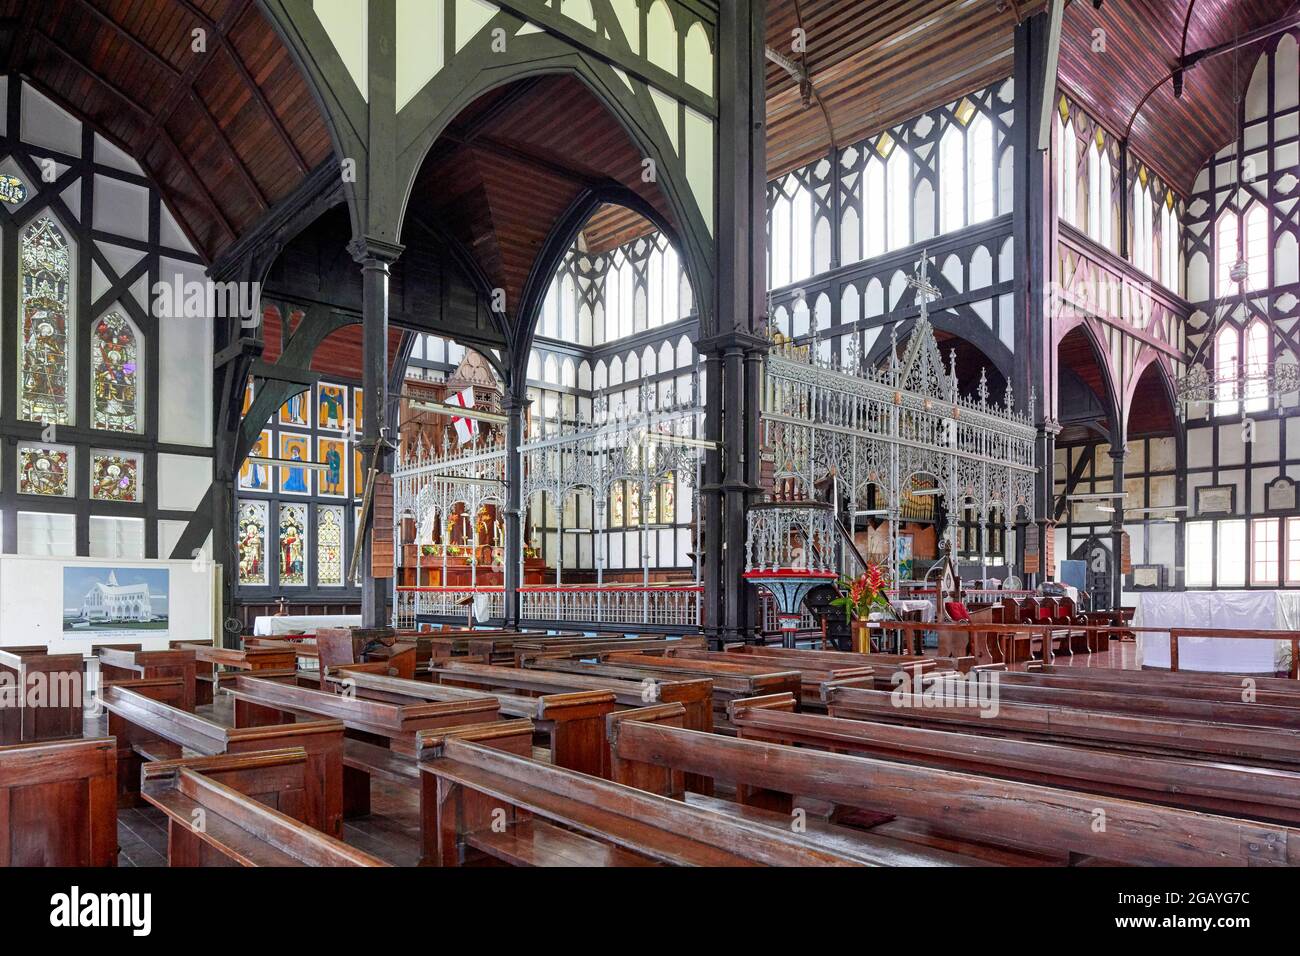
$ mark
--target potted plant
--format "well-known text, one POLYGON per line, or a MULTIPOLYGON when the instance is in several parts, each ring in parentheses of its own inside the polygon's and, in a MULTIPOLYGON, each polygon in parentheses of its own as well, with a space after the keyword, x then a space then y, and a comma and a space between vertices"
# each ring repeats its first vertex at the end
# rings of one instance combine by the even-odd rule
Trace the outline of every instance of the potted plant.
POLYGON ((870 653, 870 639, 867 625, 869 621, 892 619, 894 615, 887 594, 890 582, 887 568, 883 564, 869 563, 865 571, 856 578, 842 578, 836 583, 840 595, 831 601, 832 605, 845 608, 846 621, 852 624, 852 640, 853 650, 860 653, 870 653))

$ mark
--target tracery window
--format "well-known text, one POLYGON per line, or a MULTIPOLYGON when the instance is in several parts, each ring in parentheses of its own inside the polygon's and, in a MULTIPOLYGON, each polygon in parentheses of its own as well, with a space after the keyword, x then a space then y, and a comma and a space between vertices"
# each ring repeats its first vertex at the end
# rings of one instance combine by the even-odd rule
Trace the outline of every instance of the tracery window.
POLYGON ((1269 287, 1269 259, 1268 212, 1261 203, 1256 202, 1252 204, 1246 214, 1244 236, 1249 288, 1253 291, 1259 291, 1269 287))
POLYGON ((1134 265, 1149 275, 1154 275, 1152 206, 1147 189, 1142 180, 1142 174, 1134 179, 1132 209, 1133 239, 1131 258, 1134 265))
POLYGON ((1180 261, 1180 232, 1177 212, 1173 205, 1173 196, 1170 192, 1162 206, 1162 270, 1162 281, 1168 288, 1180 293, 1182 284, 1179 277, 1180 261))
POLYGON ((1216 377, 1219 383, 1217 391, 1220 398, 1215 404, 1214 411, 1216 415, 1231 415, 1238 411, 1237 391, 1238 365, 1240 346, 1238 332, 1233 326, 1226 325, 1221 328, 1215 340, 1216 377))
POLYGON ((911 158, 902 147, 896 144, 887 163, 888 189, 888 230, 890 251, 910 245, 911 239, 911 210, 912 206, 911 189, 911 158))
POLYGON ((238 536, 239 580, 240 585, 266 585, 268 581, 266 563, 267 551, 266 544, 267 506, 264 502, 242 501, 239 507, 237 532, 238 536))
POLYGON ((1246 412, 1262 411, 1268 407, 1268 398, 1265 385, 1271 359, 1268 325, 1263 321, 1255 318, 1247 328, 1245 342, 1245 370, 1248 377, 1246 384, 1243 407, 1246 412))
POLYGON ((277 544, 278 581, 282 585, 305 585, 307 581, 307 535, 306 506, 297 504, 281 504, 279 510, 279 534, 277 544))
POLYGON ((1216 296, 1221 298, 1233 295, 1237 292, 1237 287, 1231 278, 1231 270, 1236 261, 1238 249, 1238 220, 1236 214, 1230 210, 1225 210, 1216 222, 1215 231, 1216 296))
POLYGON ((323 586, 343 584, 344 573, 343 562, 343 508, 336 506, 322 506, 317 507, 317 584, 323 586))
POLYGON ((142 431, 138 398, 140 374, 139 343, 130 322, 117 311, 112 311, 101 318, 92 329, 91 354, 92 396, 92 427, 101 429, 137 433, 142 431))
POLYGON ((1078 226, 1077 206, 1078 172, 1077 139, 1072 121, 1062 122, 1059 111, 1056 119, 1058 143, 1057 159, 1054 165, 1055 183, 1060 218, 1074 226, 1078 226))
POLYGON ((1088 160, 1088 187, 1089 209, 1088 234, 1093 240, 1108 248, 1112 248, 1112 168, 1108 150, 1104 146, 1103 134, 1099 130, 1089 151, 1088 160))
POLYGON ((975 118, 967 134, 968 140, 969 194, 970 211, 969 222, 973 224, 993 218, 995 211, 994 141, 992 124, 986 115, 981 114, 975 118))
POLYGON ((880 158, 873 156, 867 161, 863 178, 862 214, 862 224, 863 236, 862 246, 865 259, 885 253, 887 247, 885 166, 880 158))
POLYGON ((960 126, 954 122, 945 132, 940 142, 940 160, 939 179, 941 198, 941 231, 947 232, 962 228, 966 224, 965 159, 965 136, 960 126))
POLYGON ((71 317, 71 256, 66 238, 53 218, 44 215, 27 228, 21 242, 21 317, 22 331, 19 354, 19 415, 23 420, 56 424, 71 424, 73 408, 69 373, 72 345, 68 334, 71 317))

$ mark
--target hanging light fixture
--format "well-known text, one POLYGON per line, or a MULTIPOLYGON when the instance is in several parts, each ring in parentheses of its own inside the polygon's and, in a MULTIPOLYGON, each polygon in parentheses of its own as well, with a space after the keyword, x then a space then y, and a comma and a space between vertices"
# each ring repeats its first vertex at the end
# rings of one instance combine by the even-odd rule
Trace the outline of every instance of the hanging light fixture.
MULTIPOLYGON (((1237 284, 1237 295, 1223 297, 1210 319, 1203 327, 1204 334, 1184 373, 1176 378, 1175 391, 1181 415, 1185 420, 1191 405, 1204 403, 1273 400, 1300 390, 1300 367, 1293 363, 1275 362, 1270 358, 1275 331, 1270 310, 1265 310, 1262 319, 1267 329, 1266 359, 1262 362, 1251 362, 1247 349, 1238 349, 1238 360, 1228 369, 1216 361, 1211 346, 1236 305, 1244 318, 1250 315, 1250 271, 1244 248, 1244 228, 1239 219, 1237 258, 1229 270, 1229 279, 1237 284)), ((1233 49, 1234 101, 1234 142, 1236 178, 1234 200, 1239 196, 1242 189, 1243 140, 1241 134, 1242 97, 1239 73, 1239 42, 1233 49)))

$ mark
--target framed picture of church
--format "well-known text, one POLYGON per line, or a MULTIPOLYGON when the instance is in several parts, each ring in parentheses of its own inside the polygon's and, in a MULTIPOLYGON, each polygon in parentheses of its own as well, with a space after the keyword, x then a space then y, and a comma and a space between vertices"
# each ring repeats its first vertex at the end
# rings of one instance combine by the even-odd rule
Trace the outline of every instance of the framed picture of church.
POLYGON ((159 637, 168 635, 169 626, 170 572, 167 568, 119 566, 84 566, 68 565, 63 568, 63 631, 74 636, 99 637, 159 637))

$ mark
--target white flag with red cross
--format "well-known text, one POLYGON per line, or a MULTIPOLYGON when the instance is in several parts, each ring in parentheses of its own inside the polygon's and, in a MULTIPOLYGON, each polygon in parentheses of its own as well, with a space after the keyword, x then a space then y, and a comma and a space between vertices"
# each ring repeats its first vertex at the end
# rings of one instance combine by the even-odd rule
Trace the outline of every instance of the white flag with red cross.
MULTIPOLYGON (((478 425, 477 420, 462 416, 452 415, 452 421, 460 444, 464 444, 476 438, 478 433, 478 425)), ((468 409, 472 409, 476 403, 473 388, 471 387, 452 396, 447 400, 447 404, 468 409)))

